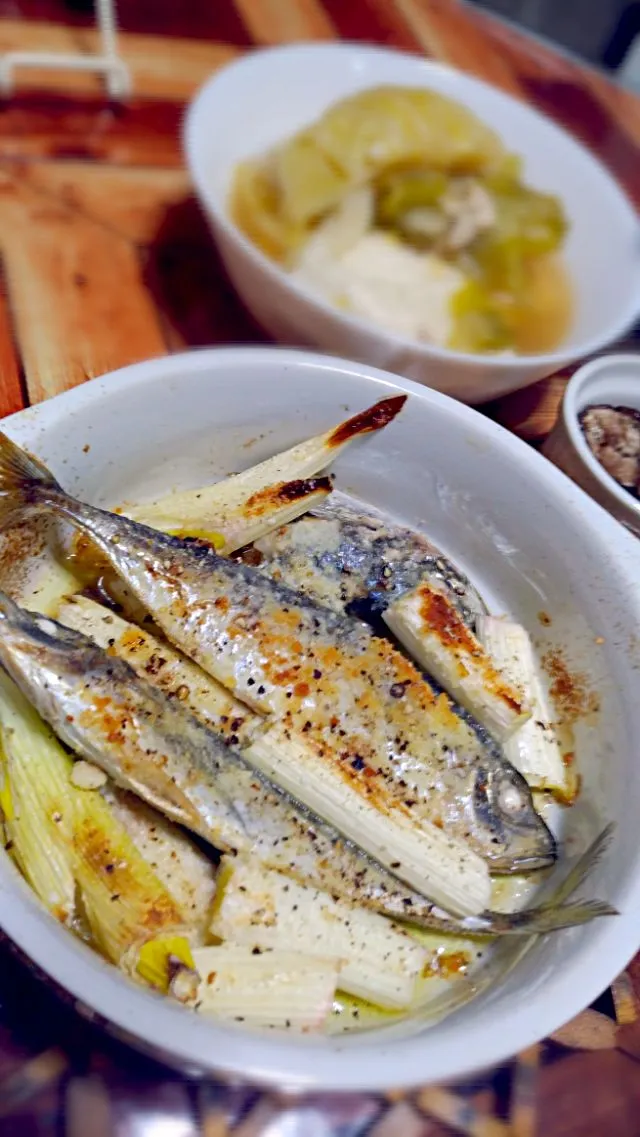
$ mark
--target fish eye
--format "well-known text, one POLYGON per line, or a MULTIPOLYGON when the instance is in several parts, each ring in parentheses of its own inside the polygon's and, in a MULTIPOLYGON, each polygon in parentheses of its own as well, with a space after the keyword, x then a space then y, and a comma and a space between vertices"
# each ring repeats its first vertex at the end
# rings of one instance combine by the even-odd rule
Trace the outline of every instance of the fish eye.
POLYGON ((498 805, 502 812, 510 815, 514 815, 520 812, 526 804, 524 796, 520 789, 511 782, 507 781, 500 786, 498 793, 498 805))

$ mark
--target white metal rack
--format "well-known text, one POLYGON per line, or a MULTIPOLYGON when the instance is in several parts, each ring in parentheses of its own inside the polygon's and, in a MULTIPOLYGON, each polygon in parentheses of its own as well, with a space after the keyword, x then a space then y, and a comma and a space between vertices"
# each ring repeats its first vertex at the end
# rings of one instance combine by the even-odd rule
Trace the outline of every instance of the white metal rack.
POLYGON ((69 70, 95 73, 102 76, 109 94, 115 98, 122 98, 131 92, 132 83, 129 69, 117 50, 117 27, 114 0, 96 0, 96 19, 100 35, 101 51, 94 54, 71 53, 40 51, 13 51, 0 54, 0 93, 7 95, 12 93, 16 68, 39 68, 69 70))

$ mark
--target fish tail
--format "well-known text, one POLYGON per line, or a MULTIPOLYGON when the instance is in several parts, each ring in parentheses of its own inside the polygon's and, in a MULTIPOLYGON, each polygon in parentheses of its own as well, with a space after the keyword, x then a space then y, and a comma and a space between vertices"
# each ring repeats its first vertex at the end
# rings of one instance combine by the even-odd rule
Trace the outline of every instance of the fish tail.
POLYGON ((618 910, 606 902, 595 899, 575 902, 563 905, 550 905, 503 914, 495 912, 487 913, 486 920, 480 917, 478 931, 491 935, 541 935, 554 931, 578 926, 600 917, 618 915, 618 910))
POLYGON ((5 528, 23 519, 28 513, 54 504, 56 497, 66 495, 46 466, 30 455, 3 433, 0 433, 0 528, 5 528))
POLYGON ((610 822, 581 856, 557 887, 549 903, 555 905, 561 904, 577 891, 587 877, 602 859, 608 850, 615 830, 615 823, 610 822))
POLYGON ((581 925, 599 917, 618 915, 617 909, 608 903, 597 899, 566 902, 582 885, 609 848, 615 827, 615 823, 610 822, 557 884, 548 900, 538 906, 509 912, 488 910, 476 916, 469 916, 458 919, 437 915, 431 913, 421 918, 413 917, 405 922, 452 933, 486 936, 523 935, 532 937, 554 931, 581 925))

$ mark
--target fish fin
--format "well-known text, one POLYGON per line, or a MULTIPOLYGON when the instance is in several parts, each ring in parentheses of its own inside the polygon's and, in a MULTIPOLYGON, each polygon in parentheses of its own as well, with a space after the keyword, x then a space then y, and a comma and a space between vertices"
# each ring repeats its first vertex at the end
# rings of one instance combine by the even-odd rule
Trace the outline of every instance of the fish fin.
POLYGON ((550 907, 561 904, 571 896, 581 885, 587 876, 602 859, 608 850, 615 830, 615 822, 610 822, 578 860, 558 886, 549 902, 550 907))
POLYGON ((54 477, 44 465, 21 448, 4 433, 0 433, 0 527, 4 528, 19 521, 26 513, 47 503, 50 492, 62 492, 54 477))

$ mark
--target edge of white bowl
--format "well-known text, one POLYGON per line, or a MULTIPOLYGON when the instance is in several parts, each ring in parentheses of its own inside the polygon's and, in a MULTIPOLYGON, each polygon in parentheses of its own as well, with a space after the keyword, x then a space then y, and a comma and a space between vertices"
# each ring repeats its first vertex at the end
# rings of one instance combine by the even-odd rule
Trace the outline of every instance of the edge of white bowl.
POLYGON ((546 115, 486 82, 448 65, 406 52, 364 44, 343 41, 339 43, 311 43, 279 45, 256 48, 224 65, 202 84, 189 104, 182 126, 182 143, 188 169, 201 204, 215 216, 216 222, 244 253, 272 279, 278 281, 346 329, 351 328, 378 335, 399 351, 411 351, 430 358, 473 366, 489 365, 500 372, 533 365, 554 370, 595 353, 622 337, 640 316, 640 296, 629 300, 628 315, 622 316, 611 331, 570 349, 538 354, 519 354, 512 358, 490 353, 479 355, 455 351, 399 335, 358 316, 343 312, 312 291, 304 288, 256 247, 235 225, 225 208, 220 208, 208 195, 206 178, 200 176, 196 160, 199 149, 195 144, 194 127, 206 94, 229 69, 250 69, 255 57, 290 55, 294 53, 343 53, 357 50, 360 54, 408 59, 419 64, 426 74, 453 71, 469 83, 489 90, 534 116, 588 158, 608 181, 619 197, 620 205, 636 223, 640 238, 640 221, 628 195, 620 183, 600 159, 571 134, 546 115))
MULTIPOLYGON (((57 984, 143 1050, 158 1048, 161 1058, 186 1069, 294 1091, 375 1091, 463 1078, 499 1063, 548 1035, 594 1000, 625 967, 637 950, 640 931, 635 914, 640 908, 640 870, 628 878, 622 892, 625 915, 593 925, 588 940, 575 951, 573 974, 547 978, 543 1000, 536 995, 529 1003, 526 1016, 515 998, 488 1038, 486 1025, 478 1030, 471 1016, 465 1023, 464 1039, 446 1040, 425 1070, 423 1052, 424 1035, 385 1042, 384 1037, 364 1036, 355 1047, 337 1037, 317 1040, 296 1037, 290 1041, 258 1035, 191 1015, 164 998, 135 987, 49 917, 16 871, 13 887, 0 881, 0 926, 28 958, 57 984)), ((499 425, 441 393, 375 368, 313 352, 265 347, 241 347, 193 351, 131 365, 7 418, 2 425, 15 426, 28 421, 32 430, 40 430, 100 398, 104 389, 180 378, 218 364, 224 367, 251 362, 258 368, 276 358, 283 365, 305 366, 328 372, 359 375, 382 387, 401 390, 429 403, 445 404, 463 426, 481 419, 484 433, 526 464, 550 492, 572 503, 606 550, 621 585, 632 590, 639 564, 637 543, 591 499, 544 458, 499 425)), ((640 625, 640 597, 635 603, 640 625)))

